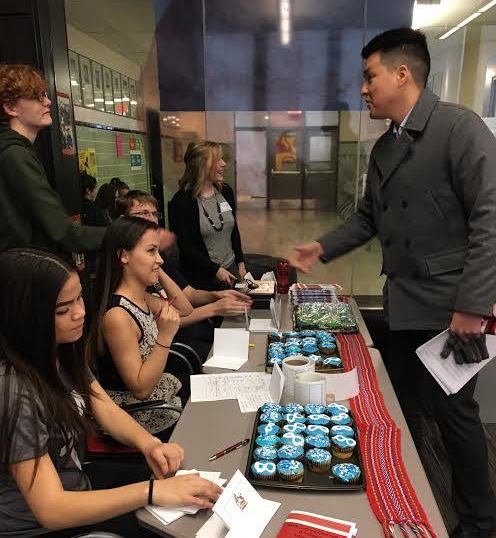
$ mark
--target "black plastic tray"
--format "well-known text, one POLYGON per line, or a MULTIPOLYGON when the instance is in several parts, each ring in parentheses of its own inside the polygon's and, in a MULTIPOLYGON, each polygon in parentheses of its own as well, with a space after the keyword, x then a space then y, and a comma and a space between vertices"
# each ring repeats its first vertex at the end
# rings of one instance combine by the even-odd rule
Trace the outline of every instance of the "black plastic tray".
MULTIPOLYGON (((273 369, 273 366, 269 364, 268 349, 270 343, 278 341, 271 338, 270 333, 267 337, 266 345, 265 360, 265 370, 267 373, 271 373, 273 369)), ((339 373, 343 373, 344 368, 340 368, 324 367, 316 365, 315 370, 316 373, 330 374, 339 373)), ((331 356, 337 356, 341 358, 340 346, 336 338, 336 354, 331 356)), ((318 352, 316 353, 324 357, 326 356, 318 352)), ((326 331, 333 335, 335 334, 331 331, 326 331)), ((305 356, 305 354, 302 355, 305 356)))
POLYGON ((261 413, 259 408, 255 418, 245 473, 247 480, 254 486, 303 490, 344 492, 349 491, 359 491, 366 488, 366 481, 364 473, 364 467, 362 462, 358 432, 354 422, 352 413, 350 411, 350 416, 353 422, 351 426, 354 430, 357 443, 353 455, 348 459, 341 460, 332 456, 331 467, 327 472, 321 474, 309 471, 304 462, 304 477, 302 482, 294 483, 278 480, 260 480, 256 479, 251 476, 251 466, 254 462, 253 453, 256 448, 255 440, 258 436, 257 428, 259 425, 259 417, 261 413), (358 465, 361 471, 361 475, 359 481, 353 484, 345 484, 336 482, 332 476, 332 466, 339 463, 352 463, 358 465))

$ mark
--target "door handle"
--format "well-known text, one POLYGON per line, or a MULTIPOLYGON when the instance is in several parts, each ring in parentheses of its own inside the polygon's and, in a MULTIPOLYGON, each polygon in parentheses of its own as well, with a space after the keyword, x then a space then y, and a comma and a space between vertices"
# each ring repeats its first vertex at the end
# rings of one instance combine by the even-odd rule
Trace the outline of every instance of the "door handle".
POLYGON ((274 174, 279 174, 294 175, 301 174, 301 172, 299 171, 277 171, 273 169, 271 169, 271 173, 274 174))

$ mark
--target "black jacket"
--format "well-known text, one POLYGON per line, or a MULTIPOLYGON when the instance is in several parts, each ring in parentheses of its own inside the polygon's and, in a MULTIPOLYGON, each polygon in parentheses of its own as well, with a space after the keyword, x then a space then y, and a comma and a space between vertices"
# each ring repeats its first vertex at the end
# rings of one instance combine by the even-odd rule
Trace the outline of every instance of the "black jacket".
POLYGON ((31 142, 25 137, 5 125, 0 126, 0 252, 15 247, 40 247, 67 253, 82 252, 99 249, 105 232, 105 228, 82 226, 70 221, 59 196, 49 183, 42 165, 34 151, 31 142))
MULTIPOLYGON (((189 190, 179 189, 168 205, 169 229, 176 234, 180 255, 181 271, 194 288, 205 289, 211 289, 215 281, 215 275, 220 266, 211 260, 201 234, 199 212, 197 200, 189 190)), ((229 185, 224 184, 221 193, 232 208, 235 222, 231 237, 232 246, 235 256, 236 264, 244 261, 239 232, 236 221, 234 192, 229 185)))

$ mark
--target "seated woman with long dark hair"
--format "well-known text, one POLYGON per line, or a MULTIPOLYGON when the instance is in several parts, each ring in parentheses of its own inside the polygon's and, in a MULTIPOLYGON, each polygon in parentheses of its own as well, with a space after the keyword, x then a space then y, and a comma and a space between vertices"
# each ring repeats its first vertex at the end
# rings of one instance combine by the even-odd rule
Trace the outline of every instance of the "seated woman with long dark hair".
MULTIPOLYGON (((98 378, 106 391, 117 404, 136 403, 141 400, 163 400, 180 407, 181 401, 177 394, 181 386, 180 381, 170 373, 164 373, 171 344, 179 326, 180 315, 189 315, 192 310, 191 305, 177 285, 160 269, 163 261, 159 254, 159 228, 156 223, 137 217, 120 217, 109 226, 104 237, 96 279, 96 289, 95 294, 99 301, 90 332, 88 346, 88 361, 97 358, 98 378), (163 286, 169 300, 164 300, 147 292, 148 287, 160 282, 163 286)), ((165 437, 169 434, 168 430, 177 421, 178 413, 168 410, 136 412, 135 419, 150 432, 165 437)))
POLYGON ((81 343, 85 312, 79 279, 74 269, 53 254, 29 249, 15 249, 0 254, 0 432, 0 536, 34 536, 46 533, 48 529, 72 529, 53 533, 48 536, 72 536, 90 527, 120 532, 125 536, 149 536, 145 530, 138 527, 133 511, 147 504, 151 491, 153 504, 165 506, 195 505, 209 508, 221 490, 212 483, 189 475, 163 479, 170 473, 178 469, 184 453, 179 445, 163 443, 149 433, 112 401, 94 378, 85 363, 81 343), (152 485, 145 481, 111 489, 91 491, 91 482, 80 466, 81 438, 90 428, 88 417, 90 412, 98 424, 118 441, 137 448, 142 452, 157 479, 152 485))

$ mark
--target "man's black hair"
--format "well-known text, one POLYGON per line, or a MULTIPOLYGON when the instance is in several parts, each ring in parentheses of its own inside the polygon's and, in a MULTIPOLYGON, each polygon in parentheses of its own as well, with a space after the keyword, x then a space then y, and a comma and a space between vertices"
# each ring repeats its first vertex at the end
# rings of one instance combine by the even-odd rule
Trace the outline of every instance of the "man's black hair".
POLYGON ((427 45, 425 34, 418 30, 405 27, 386 31, 374 37, 362 50, 361 55, 364 60, 376 52, 380 52, 382 61, 390 67, 396 67, 399 65, 404 64, 408 66, 417 85, 425 88, 430 70, 430 56, 427 45))

